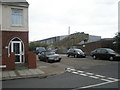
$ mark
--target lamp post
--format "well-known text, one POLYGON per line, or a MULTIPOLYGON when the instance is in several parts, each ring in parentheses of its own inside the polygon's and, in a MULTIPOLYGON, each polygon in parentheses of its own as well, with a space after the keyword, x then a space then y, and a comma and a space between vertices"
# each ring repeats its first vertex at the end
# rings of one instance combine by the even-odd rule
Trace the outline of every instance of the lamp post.
POLYGON ((73 43, 74 39, 74 38, 71 38, 72 42, 72 48, 73 46, 74 41, 73 43))

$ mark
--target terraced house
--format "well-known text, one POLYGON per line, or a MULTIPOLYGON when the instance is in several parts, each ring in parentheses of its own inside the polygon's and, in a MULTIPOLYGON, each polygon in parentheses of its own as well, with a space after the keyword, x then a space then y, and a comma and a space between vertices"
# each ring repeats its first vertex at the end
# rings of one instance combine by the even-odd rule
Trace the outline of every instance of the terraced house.
POLYGON ((6 64, 3 66, 2 64, 2 68, 3 67, 8 67, 12 69, 12 66, 15 64, 11 65, 9 65, 11 62, 12 64, 13 58, 15 59, 13 63, 18 64, 29 62, 27 61, 28 57, 27 58, 28 50, 28 34, 29 30, 28 25, 28 9, 29 5, 27 1, 25 0, 0 0, 0 39, 1 45, 0 49, 2 56, 2 60, 3 64, 6 64), (11 61, 10 58, 11 56, 12 58, 12 53, 14 53, 15 57, 13 57, 11 61), (9 64, 8 63, 9 61, 9 64))

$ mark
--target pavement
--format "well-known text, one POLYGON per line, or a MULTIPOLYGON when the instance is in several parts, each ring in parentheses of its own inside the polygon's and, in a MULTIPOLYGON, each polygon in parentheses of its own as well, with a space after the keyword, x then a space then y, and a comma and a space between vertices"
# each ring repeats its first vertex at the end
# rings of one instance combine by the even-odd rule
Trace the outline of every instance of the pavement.
POLYGON ((65 68, 70 68, 70 66, 67 66, 58 62, 52 63, 48 63, 41 61, 37 60, 37 68, 33 69, 30 69, 26 66, 28 65, 20 64, 22 65, 16 65, 16 69, 14 70, 0 71, 0 80, 6 80, 17 79, 30 78, 33 77, 31 78, 35 77, 44 78, 48 76, 53 75, 60 74, 65 72, 65 68))

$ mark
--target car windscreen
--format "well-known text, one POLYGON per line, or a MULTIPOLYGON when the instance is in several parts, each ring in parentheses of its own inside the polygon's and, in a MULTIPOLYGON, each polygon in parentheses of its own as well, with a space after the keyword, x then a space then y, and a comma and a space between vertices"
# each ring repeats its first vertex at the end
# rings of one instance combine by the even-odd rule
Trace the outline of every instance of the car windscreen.
POLYGON ((111 49, 107 49, 108 52, 111 53, 115 53, 115 51, 111 49))
POLYGON ((46 52, 46 55, 54 55, 56 53, 54 52, 46 52))
POLYGON ((77 51, 75 52, 85 53, 83 51, 79 49, 75 49, 77 51))

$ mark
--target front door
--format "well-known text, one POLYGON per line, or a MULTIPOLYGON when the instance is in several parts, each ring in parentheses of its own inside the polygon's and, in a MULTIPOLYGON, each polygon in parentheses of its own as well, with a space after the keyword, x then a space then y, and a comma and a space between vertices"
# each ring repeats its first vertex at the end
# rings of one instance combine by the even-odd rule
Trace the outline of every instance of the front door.
POLYGON ((22 63, 24 61, 22 60, 23 58, 22 45, 21 41, 12 41, 11 46, 11 52, 14 52, 15 54, 15 63, 22 63))

